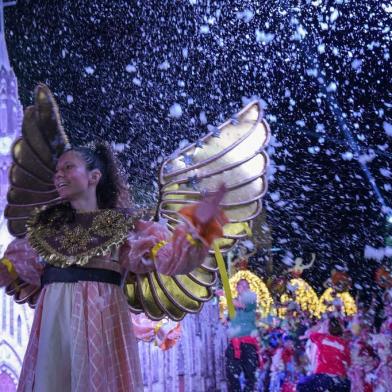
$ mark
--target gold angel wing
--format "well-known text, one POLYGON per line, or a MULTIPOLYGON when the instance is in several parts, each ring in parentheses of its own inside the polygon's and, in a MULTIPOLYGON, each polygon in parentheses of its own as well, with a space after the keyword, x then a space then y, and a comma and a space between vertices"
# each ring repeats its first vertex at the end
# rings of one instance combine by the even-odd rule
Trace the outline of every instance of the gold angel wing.
POLYGON ((150 273, 137 275, 129 274, 124 288, 131 311, 138 313, 145 312, 148 317, 154 320, 159 320, 166 317, 179 322, 188 313, 196 313, 200 311, 203 303, 212 298, 212 292, 211 288, 214 284, 216 280, 216 274, 203 272, 199 273, 194 272, 187 275, 178 275, 173 277, 163 275, 155 271, 150 273))
POLYGON ((29 107, 25 110, 22 127, 22 136, 15 141, 11 150, 13 162, 10 169, 9 176, 10 185, 7 195, 7 204, 4 214, 8 221, 8 229, 13 236, 22 237, 26 234, 26 222, 34 208, 58 201, 58 196, 53 183, 53 176, 57 159, 68 145, 68 139, 62 128, 58 108, 54 98, 47 86, 39 84, 35 90, 35 100, 34 105, 29 107))
MULTIPOLYGON (((68 139, 62 128, 58 107, 52 94, 47 86, 40 84, 35 88, 34 99, 34 105, 27 108, 24 113, 21 137, 14 142, 11 152, 13 161, 9 173, 9 187, 7 195, 7 204, 3 215, 8 221, 8 229, 11 235, 22 238, 26 233, 26 223, 34 209, 58 201, 58 196, 53 183, 53 176, 57 159, 69 144, 68 139)), ((40 287, 35 287, 17 277, 6 289, 6 293, 13 296, 16 303, 27 303, 34 308, 40 291, 40 287)))
MULTIPOLYGON (((236 115, 218 127, 210 129, 209 133, 196 142, 176 152, 163 163, 160 174, 160 183, 161 189, 157 215, 168 220, 169 227, 173 229, 180 222, 179 209, 185 205, 198 202, 206 192, 215 192, 223 181, 226 185, 228 191, 221 205, 230 221, 224 228, 224 237, 220 241, 220 245, 226 253, 237 241, 249 235, 251 222, 261 212, 262 198, 268 188, 265 175, 268 162, 268 157, 264 149, 268 142, 270 135, 269 127, 264 119, 260 102, 254 101, 249 104, 236 115)), ((131 309, 136 312, 144 312, 151 318, 157 320, 167 316, 174 320, 180 320, 188 313, 194 313, 200 311, 204 302, 208 301, 212 296, 212 288, 217 278, 217 266, 211 250, 210 256, 200 267, 188 274, 171 277, 162 275, 157 272, 130 277, 124 286, 131 309)))
POLYGON ((220 184, 224 182, 228 191, 220 206, 231 222, 224 227, 224 238, 219 242, 223 252, 227 252, 235 244, 236 240, 246 238, 249 234, 249 227, 253 219, 260 214, 262 207, 262 199, 267 189, 267 183, 265 175, 268 164, 268 157, 264 149, 269 140, 270 134, 269 126, 263 118, 263 112, 259 100, 250 103, 237 114, 220 126, 213 129, 196 143, 176 152, 174 156, 165 161, 162 166, 160 175, 161 193, 161 201, 159 205, 159 213, 173 225, 179 221, 178 210, 186 204, 193 204, 200 200, 204 193, 217 191, 220 184))

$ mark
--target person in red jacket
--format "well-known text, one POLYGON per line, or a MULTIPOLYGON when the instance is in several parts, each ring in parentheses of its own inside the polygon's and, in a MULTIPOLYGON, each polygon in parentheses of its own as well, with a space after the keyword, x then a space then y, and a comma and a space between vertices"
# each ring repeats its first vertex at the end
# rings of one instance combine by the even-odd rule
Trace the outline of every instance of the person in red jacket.
POLYGON ((347 376, 347 371, 350 364, 350 355, 349 342, 342 338, 343 332, 342 326, 337 318, 332 318, 329 320, 328 333, 310 332, 309 337, 311 341, 317 346, 316 357, 316 365, 313 374, 305 378, 297 384, 297 392, 321 392, 325 391, 344 392, 350 392, 350 382, 347 376))

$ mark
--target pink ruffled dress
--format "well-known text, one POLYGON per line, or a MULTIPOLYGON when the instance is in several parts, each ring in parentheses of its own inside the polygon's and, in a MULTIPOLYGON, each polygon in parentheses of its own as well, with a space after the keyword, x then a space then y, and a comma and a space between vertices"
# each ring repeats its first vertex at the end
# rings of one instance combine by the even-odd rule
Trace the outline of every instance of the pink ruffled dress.
MULTIPOLYGON (((125 391, 130 392, 143 391, 143 387, 136 338, 151 339, 151 331, 157 324, 136 318, 135 327, 121 286, 100 282, 78 282, 76 283, 52 283, 44 286, 39 296, 29 342, 27 349, 19 382, 18 391, 55 392, 102 392, 125 391)), ((128 271, 139 273, 150 271, 156 268, 161 273, 168 275, 187 273, 202 263, 208 251, 207 243, 199 237, 194 228, 184 223, 178 227, 172 237, 165 225, 155 222, 139 221, 134 232, 129 233, 127 240, 121 247, 113 250, 110 256, 94 258, 85 266, 119 271, 124 274, 128 271), (169 241, 166 245, 160 248, 153 262, 149 257, 151 249, 162 240, 169 241), (192 246, 186 236, 190 234, 203 242, 204 246, 192 246)), ((18 275, 24 280, 36 286, 40 286, 40 279, 44 266, 38 262, 38 256, 25 239, 16 239, 10 244, 5 255, 13 264, 18 275)), ((0 264, 0 285, 7 285, 11 279, 5 267, 0 264)), ((164 328, 160 340, 165 340, 164 328)), ((173 333, 173 329, 167 329, 167 333, 173 333)), ((179 331, 174 329, 174 336, 179 331)))

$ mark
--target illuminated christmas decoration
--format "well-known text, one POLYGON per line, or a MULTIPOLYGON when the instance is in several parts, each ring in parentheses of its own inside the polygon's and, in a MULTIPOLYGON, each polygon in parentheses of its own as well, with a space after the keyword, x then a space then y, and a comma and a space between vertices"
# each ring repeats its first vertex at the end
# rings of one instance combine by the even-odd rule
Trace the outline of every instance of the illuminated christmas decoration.
POLYGON ((319 304, 319 308, 320 314, 327 312, 330 312, 336 310, 336 301, 339 301, 338 307, 340 305, 344 314, 349 316, 353 315, 357 312, 357 308, 355 302, 355 301, 348 291, 341 292, 337 292, 332 289, 334 288, 328 288, 324 292, 320 298, 319 304))
POLYGON ((351 289, 352 280, 346 271, 341 271, 333 269, 331 272, 331 277, 323 284, 327 288, 320 298, 319 304, 320 314, 328 312, 338 311, 350 316, 357 312, 355 301, 349 293, 350 287, 351 289))
MULTIPOLYGON (((240 270, 234 275, 229 279, 231 291, 234 299, 237 295, 236 287, 238 282, 243 279, 247 280, 250 286, 250 290, 256 293, 258 306, 258 311, 262 317, 268 316, 272 311, 273 304, 273 300, 267 287, 263 281, 259 277, 248 270, 240 270)), ((221 317, 227 309, 226 300, 224 296, 221 296, 219 304, 221 317)))
POLYGON ((291 303, 297 304, 302 311, 307 311, 313 316, 319 317, 319 301, 318 297, 316 293, 313 289, 306 281, 301 278, 295 278, 290 280, 287 286, 289 293, 285 293, 281 295, 280 300, 281 307, 278 310, 278 315, 282 318, 286 315, 287 311, 287 306, 291 303))
POLYGON ((311 261, 307 264, 303 264, 303 258, 299 257, 297 257, 294 261, 294 266, 287 271, 295 278, 300 278, 304 270, 312 267, 314 263, 316 255, 313 252, 311 261))

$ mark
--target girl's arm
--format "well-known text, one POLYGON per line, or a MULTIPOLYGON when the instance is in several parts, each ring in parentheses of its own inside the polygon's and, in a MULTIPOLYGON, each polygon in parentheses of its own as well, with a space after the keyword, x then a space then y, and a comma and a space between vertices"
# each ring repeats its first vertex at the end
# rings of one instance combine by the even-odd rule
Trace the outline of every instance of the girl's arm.
POLYGON ((8 246, 3 258, 0 260, 0 286, 6 286, 8 285, 17 278, 19 278, 28 283, 34 286, 40 287, 40 280, 43 269, 43 265, 38 262, 38 255, 30 246, 26 238, 15 238, 8 246))
POLYGON ((197 210, 198 205, 185 208, 180 211, 184 218, 183 223, 178 225, 172 235, 165 224, 156 222, 138 221, 135 232, 131 233, 126 242, 120 250, 120 262, 124 269, 136 273, 143 273, 155 270, 165 275, 169 275, 186 274, 198 267, 203 263, 207 255, 208 250, 215 239, 221 237, 223 233, 222 227, 227 221, 223 214, 217 209, 215 215, 207 222, 200 221, 197 215, 197 210))

